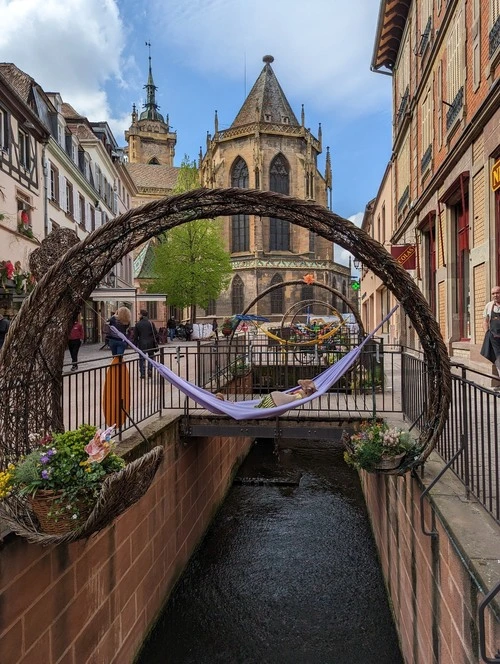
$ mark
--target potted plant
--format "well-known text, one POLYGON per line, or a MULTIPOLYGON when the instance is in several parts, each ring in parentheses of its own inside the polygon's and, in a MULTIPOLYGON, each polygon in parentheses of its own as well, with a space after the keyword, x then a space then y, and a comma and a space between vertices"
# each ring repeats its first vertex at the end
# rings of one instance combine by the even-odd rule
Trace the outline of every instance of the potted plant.
POLYGON ((230 366, 231 372, 234 377, 240 377, 248 375, 251 371, 251 367, 247 360, 246 356, 238 356, 230 366))
POLYGON ((349 465, 369 471, 394 469, 400 466, 404 458, 411 450, 415 449, 415 442, 411 437, 409 432, 377 420, 372 420, 361 424, 358 431, 350 436, 344 434, 343 441, 345 446, 344 459, 349 465))
POLYGON ((114 453, 111 438, 114 426, 102 431, 93 426, 83 425, 77 429, 49 435, 37 441, 37 446, 33 451, 0 473, 0 499, 14 496, 25 501, 28 507, 37 517, 42 531, 52 534, 60 534, 77 528, 85 522, 97 501, 102 484, 106 476, 123 468, 125 461, 114 453))

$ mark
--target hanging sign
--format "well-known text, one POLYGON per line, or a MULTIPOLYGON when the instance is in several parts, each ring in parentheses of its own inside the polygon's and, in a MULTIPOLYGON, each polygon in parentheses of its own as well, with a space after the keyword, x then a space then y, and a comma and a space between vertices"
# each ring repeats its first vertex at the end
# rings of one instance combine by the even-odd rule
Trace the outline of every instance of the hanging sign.
POLYGON ((491 186, 493 192, 500 188, 500 159, 495 162, 492 168, 491 175, 491 186))
POLYGON ((391 246, 391 255, 396 259, 399 264, 407 270, 412 270, 416 268, 416 248, 414 244, 409 244, 407 245, 395 245, 391 246))

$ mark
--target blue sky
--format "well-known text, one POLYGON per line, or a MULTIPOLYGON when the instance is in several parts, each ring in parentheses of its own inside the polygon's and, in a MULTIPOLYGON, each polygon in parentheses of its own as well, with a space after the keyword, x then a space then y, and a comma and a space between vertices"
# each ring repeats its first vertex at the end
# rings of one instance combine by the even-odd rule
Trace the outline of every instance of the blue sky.
POLYGON ((272 66, 296 115, 300 118, 301 104, 305 104, 306 124, 315 134, 322 123, 324 152, 318 163, 323 172, 327 144, 331 148, 333 176, 333 210, 358 222, 367 202, 375 196, 391 152, 391 78, 369 72, 379 5, 376 0, 301 0, 151 0, 145 3, 137 0, 0 0, 0 61, 13 62, 37 80, 46 91, 59 91, 65 100, 92 120, 108 120, 120 145, 124 144, 123 131, 130 123, 131 103, 143 104, 148 62, 147 40, 152 42, 153 76, 158 89, 157 101, 178 136, 175 162, 178 166, 185 154, 196 160, 200 146, 204 149, 207 131, 213 133, 214 110, 218 111, 220 129, 230 125, 263 66, 262 57, 268 53, 276 58, 272 66))

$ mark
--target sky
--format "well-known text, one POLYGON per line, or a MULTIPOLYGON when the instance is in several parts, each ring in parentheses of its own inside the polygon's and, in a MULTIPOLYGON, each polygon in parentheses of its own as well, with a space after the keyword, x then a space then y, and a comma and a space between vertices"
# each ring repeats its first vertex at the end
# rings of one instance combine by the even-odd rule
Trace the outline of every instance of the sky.
POLYGON ((370 72, 379 5, 376 0, 146 0, 0 0, 0 62, 12 62, 31 76, 47 91, 60 92, 64 100, 92 121, 108 120, 119 145, 125 145, 123 131, 130 126, 132 103, 140 108, 145 100, 144 86, 148 72, 148 40, 151 44, 153 74, 161 114, 168 115, 171 128, 177 132, 175 166, 186 156, 197 159, 200 148, 205 149, 207 132, 214 132, 214 114, 217 109, 220 130, 230 126, 264 65, 262 59, 267 53, 274 56, 272 67, 299 121, 303 103, 307 127, 316 135, 321 122, 324 152, 318 159, 319 170, 324 173, 326 146, 330 147, 333 177, 332 209, 360 224, 365 206, 376 194, 391 153, 391 78, 370 72))

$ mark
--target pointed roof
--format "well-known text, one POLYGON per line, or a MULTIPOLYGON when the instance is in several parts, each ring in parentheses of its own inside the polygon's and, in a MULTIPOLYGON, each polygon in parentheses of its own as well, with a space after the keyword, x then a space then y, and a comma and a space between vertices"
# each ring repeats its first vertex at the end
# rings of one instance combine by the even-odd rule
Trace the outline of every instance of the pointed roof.
POLYGON ((265 65, 232 124, 231 127, 246 125, 257 121, 262 122, 285 123, 296 126, 300 126, 294 113, 272 69, 271 64, 274 60, 273 56, 267 55, 263 59, 265 65), (284 118, 289 118, 285 122, 284 118))
POLYGON ((156 103, 155 95, 157 88, 154 84, 152 72, 151 55, 149 57, 149 71, 147 83, 144 87, 147 91, 147 99, 144 105, 145 110, 140 115, 140 120, 152 120, 164 123, 164 118, 158 111, 159 107, 156 103))

